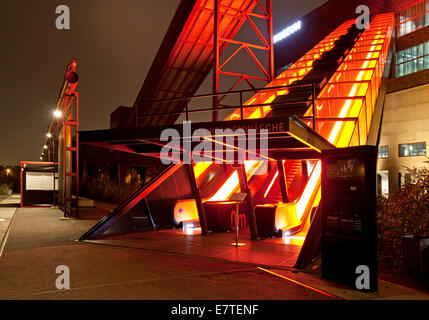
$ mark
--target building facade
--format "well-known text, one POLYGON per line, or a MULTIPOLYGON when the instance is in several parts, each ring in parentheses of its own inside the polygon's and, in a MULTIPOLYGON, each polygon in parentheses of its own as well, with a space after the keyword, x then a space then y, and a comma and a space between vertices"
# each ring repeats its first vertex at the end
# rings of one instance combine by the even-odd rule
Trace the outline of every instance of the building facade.
POLYGON ((408 6, 400 8, 396 14, 396 33, 395 50, 390 79, 388 83, 388 92, 385 103, 379 147, 378 175, 379 181, 379 193, 386 194, 393 191, 411 178, 407 168, 422 167, 427 159, 427 144, 429 140, 429 0, 422 0, 408 6))

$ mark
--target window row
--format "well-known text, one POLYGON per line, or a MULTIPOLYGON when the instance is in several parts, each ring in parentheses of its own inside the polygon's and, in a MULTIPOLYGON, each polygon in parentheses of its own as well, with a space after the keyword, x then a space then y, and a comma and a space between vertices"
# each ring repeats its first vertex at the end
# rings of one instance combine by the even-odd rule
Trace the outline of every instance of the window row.
MULTIPOLYGON (((419 142, 421 143, 401 144, 398 147, 398 151, 399 157, 421 156, 425 156, 426 154, 426 142, 419 142)), ((380 146, 379 149, 378 158, 381 159, 386 159, 389 157, 389 153, 388 146, 380 146)))
POLYGON ((413 5, 408 7, 401 11, 396 15, 396 19, 397 29, 398 36, 402 36, 406 34, 410 33, 418 29, 429 25, 429 0, 423 0, 413 5))
POLYGON ((425 42, 416 46, 406 49, 396 53, 396 61, 395 72, 396 78, 427 69, 429 69, 429 42, 425 42))
POLYGON ((404 144, 400 144, 399 147, 399 155, 400 157, 419 156, 425 156, 426 154, 426 142, 420 142, 422 143, 404 144))

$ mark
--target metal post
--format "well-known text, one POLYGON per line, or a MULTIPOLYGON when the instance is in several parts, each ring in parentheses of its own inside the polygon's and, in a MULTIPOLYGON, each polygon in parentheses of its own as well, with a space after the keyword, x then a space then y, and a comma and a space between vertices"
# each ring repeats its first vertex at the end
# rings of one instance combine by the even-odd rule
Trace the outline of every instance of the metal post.
POLYGON ((246 193, 247 193, 246 201, 247 213, 250 221, 250 225, 251 239, 253 240, 257 240, 258 238, 258 234, 255 214, 254 209, 251 192, 248 186, 247 180, 247 176, 244 164, 240 164, 240 168, 238 170, 239 180, 241 192, 246 193))
POLYGON ((245 119, 244 118, 243 104, 243 100, 242 91, 240 91, 240 108, 241 120, 245 119))
POLYGON ((55 184, 56 176, 56 167, 55 162, 56 164, 55 157, 55 135, 53 135, 52 138, 52 162, 54 163, 53 168, 53 204, 55 207, 56 203, 56 182, 55 184))
POLYGON ((199 190, 197 184, 194 172, 193 166, 194 165, 190 164, 186 166, 188 167, 189 178, 196 203, 202 234, 203 235, 207 235, 208 233, 208 228, 207 221, 204 208, 199 190))
MULTIPOLYGON (((219 64, 220 60, 219 39, 219 18, 220 0, 214 0, 214 58, 213 81, 213 93, 217 94, 219 91, 219 64)), ((213 97, 213 108, 212 121, 214 122, 218 121, 218 110, 217 110, 219 103, 219 99, 217 95, 213 97)))
POLYGON ((361 144, 360 133, 359 122, 359 118, 356 123, 358 132, 358 142, 360 146, 361 144))
POLYGON ((236 231, 236 247, 238 247, 239 230, 239 201, 236 201, 236 213, 235 217, 236 231))
POLYGON ((286 176, 283 164, 283 161, 279 160, 281 161, 277 161, 277 166, 279 174, 279 178, 281 191, 283 203, 288 203, 289 201, 287 187, 287 183, 286 176))
POLYGON ((186 121, 189 121, 189 117, 188 104, 188 98, 185 98, 185 105, 186 117, 186 121))
POLYGON ((267 25, 267 41, 269 45, 270 48, 268 53, 267 70, 269 74, 270 78, 270 81, 274 80, 274 53, 273 46, 274 48, 273 39, 273 29, 272 8, 272 0, 266 0, 266 10, 268 14, 267 25))
POLYGON ((307 162, 306 160, 302 160, 301 162, 303 177, 304 177, 304 181, 308 180, 308 169, 307 162))
POLYGON ((312 103, 313 121, 313 130, 316 131, 316 105, 315 107, 316 95, 315 84, 313 81, 312 86, 312 103))
POLYGON ((76 130, 75 145, 76 149, 75 153, 76 159, 76 175, 75 180, 76 186, 75 184, 76 202, 76 218, 79 218, 79 94, 80 93, 76 92, 75 109, 76 114, 75 115, 76 127, 75 125, 76 130))

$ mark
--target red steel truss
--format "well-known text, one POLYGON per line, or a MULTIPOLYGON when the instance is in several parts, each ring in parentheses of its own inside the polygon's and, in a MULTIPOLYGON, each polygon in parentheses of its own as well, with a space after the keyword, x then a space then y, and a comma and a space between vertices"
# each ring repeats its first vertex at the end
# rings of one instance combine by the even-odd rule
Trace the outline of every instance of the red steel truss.
POLYGON ((72 60, 67 66, 63 83, 61 88, 56 107, 54 117, 50 124, 45 144, 45 151, 42 155, 42 160, 47 161, 58 162, 59 178, 58 188, 59 192, 59 203, 60 207, 64 212, 65 217, 78 217, 79 179, 79 99, 79 94, 75 90, 79 80, 78 74, 76 72, 76 61, 72 60))
MULTIPOLYGON (((215 65, 217 71, 226 72, 225 76, 237 76, 237 81, 249 83, 256 80, 252 75, 244 73, 240 74, 228 73, 224 62, 229 59, 226 53, 228 48, 236 45, 240 47, 240 52, 245 51, 260 69, 263 75, 262 80, 272 79, 273 67, 271 0, 266 0, 265 7, 262 0, 216 0, 216 7, 215 0, 181 0, 175 15, 134 104, 137 128, 152 125, 169 125, 174 123, 179 116, 171 112, 181 112, 185 107, 181 101, 168 101, 154 105, 149 102, 175 98, 190 97, 194 95, 215 65), (249 24, 260 44, 247 43, 237 40, 238 34, 244 24, 249 24), (262 63, 257 57, 260 51, 266 52, 267 62, 262 63), (256 26, 261 21, 267 23, 267 32, 261 30, 256 26), (167 115, 152 116, 163 112, 167 115)), ((214 89, 219 88, 219 80, 215 81, 214 89)), ((215 78, 219 79, 221 73, 217 72, 215 78)), ((238 54, 238 52, 231 57, 227 64, 238 54)), ((217 104, 221 102, 222 97, 218 98, 217 104)))
MULTIPOLYGON (((268 83, 272 81, 274 77, 273 54, 273 36, 272 13, 272 0, 265 0, 265 7, 260 0, 255 0, 251 2, 247 9, 238 9, 224 3, 227 1, 218 0, 214 0, 214 20, 214 46, 213 93, 219 93, 219 87, 220 75, 225 75, 235 78, 233 85, 229 88, 228 92, 233 91, 241 82, 245 82, 254 90, 257 86, 253 84, 254 80, 262 80, 268 83), (264 45, 256 44, 240 40, 235 38, 236 32, 233 37, 229 38, 222 37, 219 32, 225 16, 230 16, 237 21, 237 26, 243 26, 247 21, 255 35, 264 45), (225 68, 242 50, 248 55, 261 72, 263 76, 251 74, 244 69, 241 73, 231 72, 225 68), (221 58, 221 48, 227 45, 235 45, 239 47, 230 54, 224 53, 221 58), (266 25, 266 29, 265 36, 254 21, 255 18, 264 21, 266 25), (266 53, 266 65, 260 61, 255 53, 255 49, 266 53), (255 10, 259 10, 262 14, 255 13, 255 10)), ((214 107, 213 116, 213 121, 218 121, 218 112, 215 108, 222 106, 221 102, 226 95, 214 97, 213 102, 214 107)))

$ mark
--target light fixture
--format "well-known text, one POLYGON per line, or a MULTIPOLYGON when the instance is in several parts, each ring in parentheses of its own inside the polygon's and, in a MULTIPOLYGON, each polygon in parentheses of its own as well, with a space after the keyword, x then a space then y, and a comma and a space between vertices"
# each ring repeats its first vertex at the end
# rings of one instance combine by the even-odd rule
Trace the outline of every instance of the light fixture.
POLYGON ((48 133, 46 134, 47 138, 51 138, 52 136, 52 134, 50 133, 48 133))
POLYGON ((62 112, 59 110, 55 110, 53 113, 54 117, 57 118, 61 118, 62 116, 62 112))
POLYGON ((44 149, 48 149, 48 146, 46 145, 44 145, 44 149))

